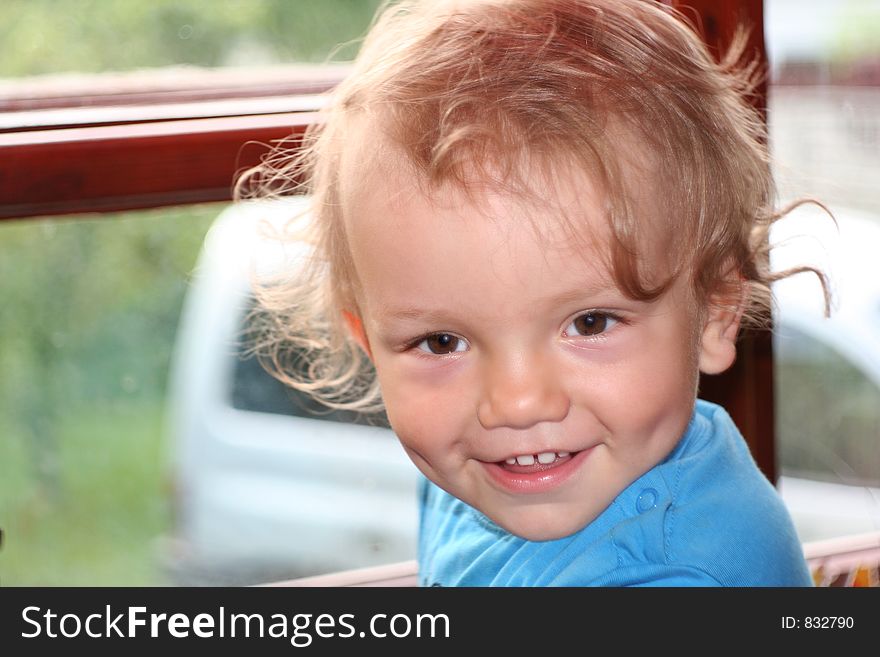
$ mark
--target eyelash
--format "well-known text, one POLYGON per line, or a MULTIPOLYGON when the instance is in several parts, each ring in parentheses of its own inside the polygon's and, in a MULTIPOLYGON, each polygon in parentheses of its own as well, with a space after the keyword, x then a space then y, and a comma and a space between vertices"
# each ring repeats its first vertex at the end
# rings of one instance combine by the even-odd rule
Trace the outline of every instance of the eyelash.
MULTIPOLYGON (((588 310, 577 315, 569 322, 564 333, 565 337, 574 338, 585 338, 589 340, 595 340, 604 339, 605 334, 617 324, 625 324, 626 322, 621 316, 609 311, 595 310, 588 310), (576 333, 572 335, 567 335, 567 329, 579 319, 591 315, 607 322, 612 322, 610 327, 603 326, 601 331, 597 333, 584 335, 576 333)), ((413 340, 407 344, 406 349, 419 352, 420 356, 431 358, 447 356, 467 351, 468 344, 466 340, 452 333, 442 332, 436 332, 423 335, 413 340), (422 349, 421 345, 432 338, 438 338, 442 336, 447 336, 464 344, 466 348, 461 350, 457 349, 444 353, 435 353, 428 348, 422 349)))
POLYGON ((591 340, 605 339, 606 334, 618 324, 626 324, 624 318, 617 314, 609 311, 596 309, 592 309, 580 313, 571 319, 571 321, 566 325, 565 336, 571 338, 585 338, 591 340), (577 320, 591 315, 606 323, 611 322, 610 326, 603 325, 598 333, 586 334, 575 333, 571 335, 567 334, 568 327, 572 326, 577 320))
MULTIPOLYGON (((421 349, 420 346, 432 338, 443 336, 448 336, 453 339, 460 341, 467 346, 467 341, 452 333, 442 332, 436 332, 423 335, 409 343, 407 347, 408 350, 414 350, 420 352, 420 356, 432 358, 447 356, 461 352, 457 350, 445 353, 435 353, 427 349, 421 349)), ((467 349, 461 350, 466 351, 467 349)))

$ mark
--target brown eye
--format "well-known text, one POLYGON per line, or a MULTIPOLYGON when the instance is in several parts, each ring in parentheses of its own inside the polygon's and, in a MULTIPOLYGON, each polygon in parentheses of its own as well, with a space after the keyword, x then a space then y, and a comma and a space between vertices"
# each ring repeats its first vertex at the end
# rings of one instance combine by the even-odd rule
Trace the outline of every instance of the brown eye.
POLYGON ((593 336, 601 334, 610 328, 617 321, 605 313, 597 312, 589 312, 576 317, 569 326, 566 332, 568 335, 593 336))
POLYGON ((436 355, 443 355, 466 350, 466 344, 463 340, 451 334, 443 333, 430 335, 417 346, 421 349, 436 355))

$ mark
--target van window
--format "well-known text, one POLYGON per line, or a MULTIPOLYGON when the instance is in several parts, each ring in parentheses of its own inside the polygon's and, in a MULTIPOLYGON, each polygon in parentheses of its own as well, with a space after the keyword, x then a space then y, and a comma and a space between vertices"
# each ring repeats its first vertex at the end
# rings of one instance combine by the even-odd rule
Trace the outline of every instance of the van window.
MULTIPOLYGON (((391 428, 385 413, 364 413, 332 409, 320 403, 307 394, 294 390, 270 374, 262 365, 257 357, 246 354, 246 346, 242 345, 233 356, 234 362, 230 393, 232 406, 240 410, 310 418, 336 422, 350 423, 391 428)), ((246 319, 250 312, 246 312, 242 319, 239 334, 246 335, 246 319)), ((255 301, 247 304, 248 309, 253 309, 255 301)))
POLYGON ((777 394, 777 433, 780 464, 783 475, 864 486, 880 487, 880 403, 880 388, 859 369, 828 345, 790 326, 781 325, 774 334, 774 349, 776 356, 776 386, 785 394, 777 394))

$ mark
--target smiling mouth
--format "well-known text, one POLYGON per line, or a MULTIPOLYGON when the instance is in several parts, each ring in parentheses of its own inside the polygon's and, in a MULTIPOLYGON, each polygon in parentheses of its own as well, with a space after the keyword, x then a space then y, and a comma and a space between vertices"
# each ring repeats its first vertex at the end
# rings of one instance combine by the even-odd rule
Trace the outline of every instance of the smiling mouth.
POLYGON ((527 454, 509 458, 503 461, 496 462, 498 466, 507 471, 516 474, 526 474, 543 472, 557 467, 570 460, 580 452, 573 452, 562 451, 558 452, 543 452, 536 454, 527 454))

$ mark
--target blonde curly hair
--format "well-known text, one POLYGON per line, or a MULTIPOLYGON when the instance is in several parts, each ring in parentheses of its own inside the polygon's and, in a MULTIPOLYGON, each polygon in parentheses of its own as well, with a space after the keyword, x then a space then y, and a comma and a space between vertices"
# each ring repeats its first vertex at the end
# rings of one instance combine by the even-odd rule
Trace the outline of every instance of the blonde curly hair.
MULTIPOLYGON (((315 253, 299 273, 258 287, 259 308, 254 325, 260 357, 279 378, 334 408, 370 411, 381 409, 381 396, 371 363, 349 335, 341 311, 358 312, 358 287, 342 219, 348 212, 341 190, 346 158, 357 152, 362 170, 391 150, 400 154, 415 183, 427 191, 450 183, 468 191, 477 183, 495 185, 512 194, 537 194, 530 183, 535 167, 582 170, 604 190, 611 236, 607 265, 621 291, 637 300, 658 298, 677 276, 688 275, 698 305, 725 298, 738 305, 746 289, 745 321, 762 326, 767 320, 771 303, 770 282, 808 268, 770 274, 768 230, 786 210, 777 211, 762 117, 749 101, 761 71, 744 57, 746 38, 741 31, 723 59, 716 63, 686 19, 669 7, 645 0, 408 0, 386 4, 374 22, 349 77, 333 91, 320 123, 312 126, 301 149, 279 150, 240 181, 240 195, 306 193, 312 196, 307 238, 315 253), (669 261, 669 275, 659 282, 646 271, 643 245, 647 231, 665 236, 663 250, 669 261), (647 179, 657 207, 637 212, 635 199, 647 179)), ((578 238, 577 224, 570 224, 571 236, 578 238)))

